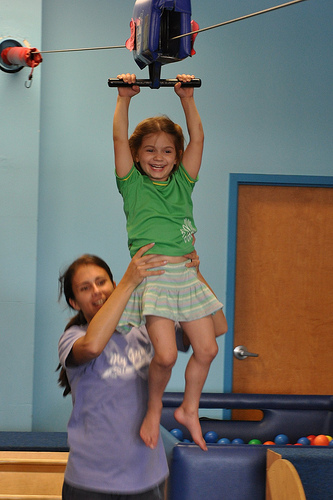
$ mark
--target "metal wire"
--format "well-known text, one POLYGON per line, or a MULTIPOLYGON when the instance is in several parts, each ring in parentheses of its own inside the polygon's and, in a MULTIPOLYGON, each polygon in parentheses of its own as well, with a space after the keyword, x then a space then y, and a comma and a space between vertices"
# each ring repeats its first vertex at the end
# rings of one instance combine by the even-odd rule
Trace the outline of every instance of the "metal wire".
POLYGON ((280 5, 269 8, 250 14, 240 17, 227 21, 214 25, 204 28, 200 29, 184 34, 176 36, 170 39, 173 40, 177 39, 190 35, 195 34, 212 29, 233 23, 242 20, 246 19, 279 9, 295 4, 302 2, 307 0, 294 0, 280 5))
POLYGON ((119 45, 117 46, 112 46, 92 47, 84 48, 64 49, 54 50, 42 51, 38 51, 36 52, 43 54, 48 53, 52 53, 71 52, 83 51, 100 50, 113 49, 126 48, 126 46, 124 45, 119 45))

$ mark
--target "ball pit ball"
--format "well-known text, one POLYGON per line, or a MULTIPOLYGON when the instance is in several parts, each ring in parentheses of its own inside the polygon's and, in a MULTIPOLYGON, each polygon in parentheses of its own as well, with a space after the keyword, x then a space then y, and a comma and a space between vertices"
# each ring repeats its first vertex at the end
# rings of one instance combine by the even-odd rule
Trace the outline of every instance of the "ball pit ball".
POLYGON ((219 438, 217 433, 214 431, 207 431, 204 436, 203 436, 206 443, 215 443, 217 442, 219 438))
POLYGON ((306 437, 302 437, 298 439, 296 444, 305 445, 309 445, 311 444, 310 440, 306 437))
POLYGON ((326 435, 317 435, 313 440, 312 445, 319 446, 327 446, 329 443, 329 441, 326 435))
POLYGON ((329 442, 329 446, 333 446, 333 439, 329 442))
POLYGON ((263 443, 258 439, 255 438, 251 439, 248 443, 248 444, 253 445, 260 445, 263 443))
POLYGON ((310 444, 312 444, 313 441, 316 436, 314 435, 309 435, 306 437, 310 440, 310 444))
POLYGON ((274 441, 276 445, 287 445, 289 442, 289 437, 284 434, 279 434, 275 437, 274 441))
POLYGON ((218 440, 217 443, 220 444, 231 444, 231 443, 230 439, 226 438, 222 438, 218 440))
POLYGON ((244 444, 244 440, 240 438, 236 438, 232 440, 231 443, 232 444, 244 444))
POLYGON ((173 428, 175 429, 170 430, 170 432, 174 437, 180 441, 183 441, 184 437, 182 430, 177 428, 173 428))
POLYGON ((271 445, 269 446, 274 445, 275 445, 275 442, 273 441, 266 441, 262 444, 265 445, 271 445))

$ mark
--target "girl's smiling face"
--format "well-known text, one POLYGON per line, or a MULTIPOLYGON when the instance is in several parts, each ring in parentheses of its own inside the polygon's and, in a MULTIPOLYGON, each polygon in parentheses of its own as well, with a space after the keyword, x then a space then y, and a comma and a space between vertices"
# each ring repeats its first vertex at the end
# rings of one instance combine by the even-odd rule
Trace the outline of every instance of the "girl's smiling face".
POLYGON ((156 132, 158 133, 149 134, 144 137, 135 160, 139 163, 142 170, 152 181, 167 181, 177 162, 177 154, 173 138, 171 135, 164 132, 156 132))
POLYGON ((87 264, 79 267, 75 273, 72 280, 72 287, 75 298, 75 300, 69 299, 71 306, 77 311, 81 310, 88 324, 94 316, 115 289, 115 285, 111 280, 105 269, 93 264, 87 264))

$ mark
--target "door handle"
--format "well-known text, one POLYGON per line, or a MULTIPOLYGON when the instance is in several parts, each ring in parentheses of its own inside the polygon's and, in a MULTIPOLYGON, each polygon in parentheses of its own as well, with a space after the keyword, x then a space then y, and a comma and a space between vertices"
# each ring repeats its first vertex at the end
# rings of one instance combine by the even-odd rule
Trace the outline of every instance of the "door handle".
POLYGON ((234 355, 237 359, 242 360, 246 359, 248 357, 258 357, 258 354, 254 353, 248 352, 246 347, 244 346, 236 346, 233 351, 234 355))

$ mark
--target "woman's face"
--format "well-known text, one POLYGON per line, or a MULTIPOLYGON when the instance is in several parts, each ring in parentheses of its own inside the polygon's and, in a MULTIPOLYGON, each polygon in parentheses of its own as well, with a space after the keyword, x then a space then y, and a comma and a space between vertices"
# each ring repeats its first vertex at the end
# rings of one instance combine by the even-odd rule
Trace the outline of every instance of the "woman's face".
POLYGON ((177 154, 173 136, 164 132, 159 132, 157 133, 149 134, 143 138, 141 146, 139 149, 136 161, 140 163, 140 166, 144 173, 153 181, 166 181, 170 175, 177 161, 177 154))
POLYGON ((112 282, 107 272, 102 268, 93 264, 87 264, 79 267, 75 273, 72 280, 72 286, 75 300, 71 299, 69 300, 72 307, 77 311, 81 310, 88 324, 94 316, 113 292, 115 288, 115 283, 112 282))

